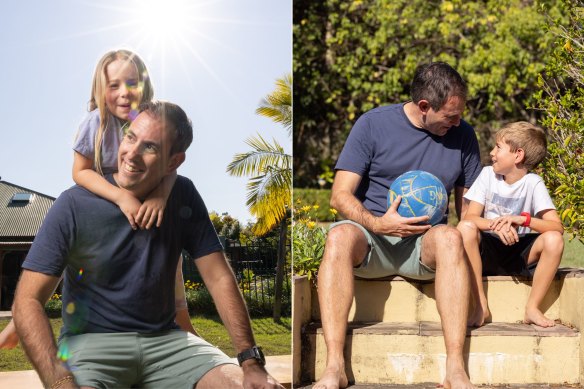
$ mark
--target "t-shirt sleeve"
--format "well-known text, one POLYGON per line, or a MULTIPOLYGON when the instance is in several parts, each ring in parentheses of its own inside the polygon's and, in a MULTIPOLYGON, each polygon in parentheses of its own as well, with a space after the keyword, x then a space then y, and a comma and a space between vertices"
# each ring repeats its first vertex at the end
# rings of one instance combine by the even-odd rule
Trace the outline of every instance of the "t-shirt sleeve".
POLYGON ((480 157, 479 145, 473 128, 467 124, 465 129, 462 147, 462 163, 463 169, 462 173, 456 181, 455 186, 467 188, 470 188, 481 172, 482 167, 480 157))
POLYGON ((60 277, 67 264, 68 255, 71 248, 74 236, 74 230, 75 222, 71 198, 68 192, 64 192, 53 204, 49 210, 37 234, 22 266, 25 269, 49 275, 60 277))
POLYGON ((99 115, 97 111, 92 111, 81 123, 73 146, 73 150, 93 161, 95 153, 95 137, 100 125, 99 115))
POLYGON ((487 188, 489 188, 489 167, 483 168, 478 177, 471 186, 469 190, 465 193, 464 198, 470 201, 474 201, 485 206, 487 194, 487 188))
POLYGON ((537 182, 534 187, 533 200, 533 214, 536 215, 540 212, 546 210, 556 209, 543 180, 539 177, 537 182))
POLYGON ((190 206, 183 206, 180 210, 180 218, 187 218, 187 227, 185 230, 185 248, 190 255, 195 260, 199 258, 223 249, 213 225, 209 217, 207 209, 202 198, 190 180, 188 180, 188 188, 187 192, 190 199, 190 206))
POLYGON ((369 171, 371 158, 371 135, 370 122, 367 115, 362 115, 357 121, 353 127, 342 150, 335 167, 336 170, 345 170, 353 172, 363 177, 369 171))

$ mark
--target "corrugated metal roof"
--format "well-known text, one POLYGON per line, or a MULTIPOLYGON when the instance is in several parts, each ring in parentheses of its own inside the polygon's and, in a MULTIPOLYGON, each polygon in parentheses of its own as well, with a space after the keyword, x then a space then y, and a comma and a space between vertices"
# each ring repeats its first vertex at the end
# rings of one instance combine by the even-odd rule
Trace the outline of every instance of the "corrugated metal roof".
POLYGON ((0 181, 0 241, 16 241, 29 240, 24 238, 34 237, 43 221, 46 214, 56 198, 54 198, 32 190, 15 185, 5 181, 0 181), (18 193, 28 193, 33 194, 31 202, 12 202, 12 197, 18 193))

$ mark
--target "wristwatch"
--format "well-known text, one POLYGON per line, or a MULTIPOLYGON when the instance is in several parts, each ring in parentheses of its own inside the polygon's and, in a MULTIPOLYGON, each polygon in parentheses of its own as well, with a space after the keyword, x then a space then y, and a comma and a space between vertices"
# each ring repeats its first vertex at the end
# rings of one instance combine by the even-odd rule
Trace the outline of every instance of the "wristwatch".
POLYGON ((237 359, 240 366, 241 366, 243 362, 249 359, 254 359, 262 366, 266 365, 265 364, 265 358, 262 351, 261 352, 261 348, 257 346, 254 346, 251 348, 243 351, 237 355, 237 359))

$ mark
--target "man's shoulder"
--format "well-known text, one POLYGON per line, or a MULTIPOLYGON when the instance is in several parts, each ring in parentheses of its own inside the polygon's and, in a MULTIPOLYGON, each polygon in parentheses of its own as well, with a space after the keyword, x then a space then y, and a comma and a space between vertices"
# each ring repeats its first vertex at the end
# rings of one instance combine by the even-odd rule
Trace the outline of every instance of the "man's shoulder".
POLYGON ((403 112, 403 103, 396 103, 398 104, 393 104, 381 106, 372 109, 364 113, 361 117, 370 117, 368 116, 374 117, 381 116, 390 115, 403 112))

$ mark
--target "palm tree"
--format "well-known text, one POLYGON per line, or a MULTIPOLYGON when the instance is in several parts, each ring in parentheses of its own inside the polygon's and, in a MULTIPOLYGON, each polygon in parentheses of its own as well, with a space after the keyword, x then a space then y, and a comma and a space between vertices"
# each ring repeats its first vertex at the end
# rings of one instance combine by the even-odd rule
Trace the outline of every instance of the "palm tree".
MULTIPOLYGON (((259 135, 247 139, 245 143, 253 149, 244 153, 236 154, 227 168, 227 172, 233 176, 251 176, 247 185, 248 192, 246 204, 251 214, 258 219, 253 230, 256 235, 260 236, 265 234, 286 220, 286 214, 291 202, 292 174, 292 156, 285 153, 281 145, 274 139, 271 144, 259 135)), ((288 74, 282 78, 276 80, 276 88, 261 101, 260 106, 256 109, 256 113, 266 117, 277 123, 281 123, 291 138, 292 124, 292 76, 288 74)))
MULTIPOLYGON (((252 215, 256 216, 257 221, 253 228, 253 232, 260 237, 279 225, 280 227, 273 313, 273 320, 280 321, 283 283, 286 249, 287 225, 287 215, 291 202, 292 176, 292 156, 285 153, 283 149, 275 139, 270 144, 260 134, 245 141, 253 149, 245 153, 237 154, 227 168, 227 172, 234 176, 251 176, 247 186, 248 190, 246 203, 252 215)), ((264 116, 277 123, 281 123, 287 131, 290 138, 292 134, 292 74, 287 74, 282 78, 276 80, 276 88, 261 101, 260 105, 256 110, 256 114, 264 116)))

